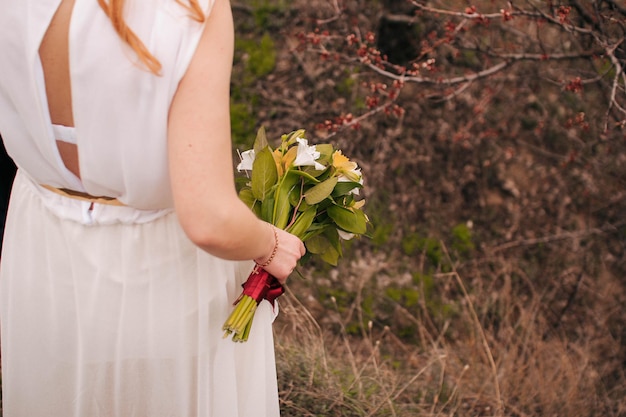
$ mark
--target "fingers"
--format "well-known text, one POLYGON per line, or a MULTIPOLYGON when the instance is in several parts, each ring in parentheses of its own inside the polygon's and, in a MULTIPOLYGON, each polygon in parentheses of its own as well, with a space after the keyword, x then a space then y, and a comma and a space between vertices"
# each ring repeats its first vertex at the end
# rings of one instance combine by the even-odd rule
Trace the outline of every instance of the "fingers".
POLYGON ((293 271, 297 265, 298 260, 306 253, 306 249, 302 241, 295 236, 287 232, 278 229, 278 240, 279 244, 274 257, 271 263, 263 268, 279 280, 279 282, 284 283, 287 278, 293 271))

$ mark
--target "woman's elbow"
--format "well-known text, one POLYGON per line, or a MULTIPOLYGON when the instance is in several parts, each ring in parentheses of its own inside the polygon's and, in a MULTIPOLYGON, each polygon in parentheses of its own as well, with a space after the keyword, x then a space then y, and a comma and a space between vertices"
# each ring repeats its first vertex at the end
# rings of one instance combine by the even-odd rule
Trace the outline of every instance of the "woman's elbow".
POLYGON ((183 211, 178 213, 180 224, 188 239, 197 246, 211 253, 222 252, 232 245, 232 238, 230 238, 227 225, 230 220, 226 213, 214 212, 205 215, 188 211, 183 211))

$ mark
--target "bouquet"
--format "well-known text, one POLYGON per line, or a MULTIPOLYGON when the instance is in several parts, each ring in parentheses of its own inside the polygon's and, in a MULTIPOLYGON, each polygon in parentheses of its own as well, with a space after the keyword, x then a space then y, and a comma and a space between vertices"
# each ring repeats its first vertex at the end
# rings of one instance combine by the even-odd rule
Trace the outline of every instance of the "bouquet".
MULTIPOLYGON (((365 234, 369 221, 362 209, 365 200, 357 200, 363 181, 360 168, 330 144, 309 145, 303 129, 282 135, 280 147, 273 149, 269 146, 264 129, 258 131, 253 149, 241 153, 241 162, 237 167, 238 171, 251 172, 249 177, 239 192, 239 196, 259 218, 298 237, 305 243, 307 253, 335 266, 342 254, 341 241, 365 234)), ((243 292, 235 302, 236 307, 224 324, 224 337, 231 335, 233 341, 243 342, 247 340, 257 305, 265 298, 272 303, 285 291, 277 280, 257 264, 243 286, 243 292)))

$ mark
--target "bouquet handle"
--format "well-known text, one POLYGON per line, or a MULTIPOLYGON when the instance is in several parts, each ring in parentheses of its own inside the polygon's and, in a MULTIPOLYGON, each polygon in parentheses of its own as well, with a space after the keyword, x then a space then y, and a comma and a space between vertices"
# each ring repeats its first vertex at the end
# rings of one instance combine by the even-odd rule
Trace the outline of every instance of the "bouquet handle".
POLYGON ((235 308, 223 327, 224 337, 233 334, 233 341, 245 342, 248 338, 255 311, 258 305, 263 299, 267 299, 271 303, 273 308, 275 307, 276 298, 283 294, 285 290, 283 285, 273 276, 257 264, 250 274, 248 278, 242 285, 243 291, 234 303, 235 308))
POLYGON ((272 275, 258 265, 256 265, 250 274, 247 280, 242 284, 243 290, 240 296, 233 304, 234 305, 238 304, 245 294, 250 297, 258 304, 264 299, 266 299, 274 306, 276 298, 277 298, 285 292, 284 286, 272 275))

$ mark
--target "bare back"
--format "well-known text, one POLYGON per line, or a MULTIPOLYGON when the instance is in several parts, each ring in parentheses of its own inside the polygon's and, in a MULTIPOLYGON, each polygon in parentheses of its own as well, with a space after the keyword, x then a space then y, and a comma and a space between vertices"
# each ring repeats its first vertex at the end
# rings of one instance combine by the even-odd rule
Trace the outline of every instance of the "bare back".
MULTIPOLYGON (((44 73, 47 99, 52 123, 72 127, 74 126, 69 67, 69 27, 74 0, 62 0, 40 45, 39 53, 44 73)), ((66 167, 76 175, 80 176, 77 146, 57 139, 57 146, 66 167)))

